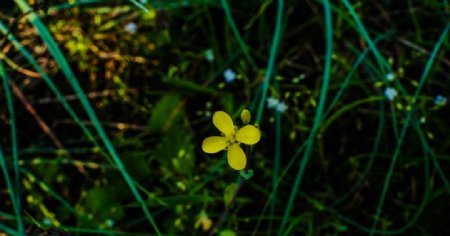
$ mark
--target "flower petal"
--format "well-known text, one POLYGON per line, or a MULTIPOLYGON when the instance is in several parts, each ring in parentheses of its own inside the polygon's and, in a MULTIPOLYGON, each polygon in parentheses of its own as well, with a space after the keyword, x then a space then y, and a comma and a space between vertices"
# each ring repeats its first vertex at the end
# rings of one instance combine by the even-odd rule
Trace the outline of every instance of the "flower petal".
POLYGON ((261 135, 259 129, 252 125, 246 125, 237 131, 235 137, 237 141, 248 145, 252 145, 257 143, 258 142, 259 142, 261 135))
POLYGON ((229 146, 228 149, 227 157, 230 167, 236 170, 241 170, 245 168, 246 164, 246 157, 244 152, 240 146, 239 145, 239 144, 234 143, 229 146))
POLYGON ((205 139, 202 144, 202 150, 206 153, 216 153, 222 150, 223 150, 228 146, 228 142, 226 138, 225 137, 217 136, 213 136, 205 139))
POLYGON ((228 136, 234 133, 234 125, 232 120, 230 116, 226 113, 222 111, 218 111, 214 113, 213 118, 213 122, 216 127, 226 136, 228 136))

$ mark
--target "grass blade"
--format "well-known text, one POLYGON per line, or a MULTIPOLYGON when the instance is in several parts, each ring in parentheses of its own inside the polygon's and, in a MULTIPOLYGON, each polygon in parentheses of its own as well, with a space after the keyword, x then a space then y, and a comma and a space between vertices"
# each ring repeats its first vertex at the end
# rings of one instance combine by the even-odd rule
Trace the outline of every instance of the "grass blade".
POLYGON ((308 138, 306 148, 295 179, 289 198, 282 220, 282 222, 278 233, 281 235, 285 227, 286 227, 287 221, 294 206, 294 201, 297 193, 299 189, 302 178, 307 164, 309 160, 316 133, 317 132, 322 120, 322 115, 325 105, 326 97, 330 80, 331 74, 331 67, 333 47, 333 37, 332 18, 331 9, 329 1, 324 0, 323 3, 325 22, 325 31, 326 49, 324 70, 322 87, 321 87, 319 104, 317 110, 312 129, 310 136, 308 138))
POLYGON ((159 230, 155 222, 142 197, 138 191, 115 149, 103 128, 93 108, 89 102, 78 81, 69 66, 60 49, 45 25, 42 22, 38 16, 34 13, 29 5, 23 0, 15 0, 16 3, 23 12, 30 12, 28 19, 30 22, 37 30, 42 40, 46 43, 51 54, 54 58, 71 85, 95 128, 98 134, 101 138, 108 151, 112 157, 119 170, 123 176, 134 196, 141 206, 148 220, 157 234, 160 235, 159 230))
MULTIPOLYGON (((9 87, 8 82, 8 78, 5 70, 3 66, 3 63, 0 59, 0 75, 2 78, 5 94, 7 100, 7 104, 10 115, 11 136, 12 144, 12 151, 13 161, 14 175, 15 183, 13 187, 9 186, 10 190, 9 191, 16 194, 15 199, 13 202, 17 219, 18 229, 18 233, 24 233, 24 228, 23 219, 21 214, 20 187, 20 179, 18 159, 19 159, 18 152, 18 146, 17 137, 16 124, 15 113, 13 105, 13 99, 9 87)), ((4 173, 7 174, 7 172, 4 173)))
MULTIPOLYGON (((395 151, 387 174, 384 183, 383 188, 378 205, 374 218, 374 220, 370 234, 370 235, 374 235, 379 219, 386 195, 390 182, 400 151, 401 146, 403 142, 407 130, 414 110, 412 109, 408 111, 406 119, 399 138, 397 147, 395 151)), ((433 50, 428 60, 423 73, 422 73, 419 85, 414 95, 413 100, 413 105, 416 100, 425 82, 429 72, 432 66, 437 53, 439 50, 450 28, 450 24, 448 24, 442 33, 438 41, 435 45, 433 50)))

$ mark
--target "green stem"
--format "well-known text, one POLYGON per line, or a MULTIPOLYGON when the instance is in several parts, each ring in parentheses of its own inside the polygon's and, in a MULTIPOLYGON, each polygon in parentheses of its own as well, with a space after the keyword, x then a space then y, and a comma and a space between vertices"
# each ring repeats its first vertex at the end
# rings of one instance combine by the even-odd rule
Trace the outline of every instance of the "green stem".
POLYGON ((328 0, 324 0, 323 2, 325 22, 326 44, 325 64, 324 68, 323 81, 321 89, 321 93, 319 103, 314 121, 312 130, 308 138, 306 148, 295 179, 283 217, 279 232, 279 235, 281 235, 286 225, 290 215, 294 207, 294 201, 297 193, 299 189, 304 172, 309 160, 316 133, 322 121, 322 117, 328 90, 331 74, 331 67, 333 47, 333 39, 332 16, 331 11, 330 4, 328 0))
POLYGON ((279 44, 281 37, 283 14, 284 0, 278 0, 277 11, 276 23, 274 33, 274 35, 271 47, 269 59, 266 71, 265 70, 264 82, 262 91, 262 95, 259 106, 256 120, 257 124, 261 122, 265 102, 268 90, 270 84, 270 80, 272 76, 276 57, 279 44))

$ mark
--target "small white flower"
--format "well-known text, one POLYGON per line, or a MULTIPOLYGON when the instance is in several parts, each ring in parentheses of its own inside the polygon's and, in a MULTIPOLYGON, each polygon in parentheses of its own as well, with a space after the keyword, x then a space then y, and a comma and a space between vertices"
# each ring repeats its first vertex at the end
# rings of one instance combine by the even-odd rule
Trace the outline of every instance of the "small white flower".
POLYGON ((288 106, 284 103, 286 102, 279 102, 276 106, 276 110, 281 113, 284 113, 288 108, 288 106))
POLYGON ((420 119, 420 123, 424 124, 426 121, 426 117, 422 116, 420 119))
POLYGON ((389 73, 387 74, 386 75, 386 79, 390 82, 392 82, 396 77, 395 73, 389 73))
POLYGON ((392 101, 397 95, 397 91, 393 88, 389 87, 387 87, 385 91, 385 96, 386 96, 388 100, 392 101))
POLYGON ((279 101, 279 100, 273 97, 268 97, 266 101, 267 101, 267 106, 269 109, 274 108, 278 105, 279 101))
POLYGON ((133 22, 131 22, 126 25, 125 26, 125 30, 131 34, 135 34, 137 31, 137 25, 133 22))
POLYGON ((226 69, 228 70, 225 70, 223 75, 226 83, 230 83, 234 81, 236 77, 236 73, 231 69, 226 69))
POLYGON ((206 59, 206 60, 210 62, 214 60, 215 56, 214 58, 214 54, 212 50, 210 49, 208 49, 204 51, 204 55, 206 59))

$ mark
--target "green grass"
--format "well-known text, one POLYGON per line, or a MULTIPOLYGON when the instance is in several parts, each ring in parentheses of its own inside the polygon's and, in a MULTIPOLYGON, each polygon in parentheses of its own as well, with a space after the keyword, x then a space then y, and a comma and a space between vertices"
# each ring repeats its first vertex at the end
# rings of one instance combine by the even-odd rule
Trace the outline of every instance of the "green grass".
POLYGON ((0 210, 0 232, 10 235, 38 234, 46 231, 69 232, 75 235, 348 235, 432 235, 448 231, 444 220, 448 218, 450 188, 446 171, 449 167, 448 104, 434 104, 437 94, 449 98, 449 80, 448 1, 393 2, 333 1, 229 1, 225 0, 147 1, 49 1, 39 6, 32 1, 16 0, 0 4, 0 69, 2 84, 0 103, 0 164, 2 175, 0 198, 4 204, 0 210), (252 123, 261 128, 262 140, 256 145, 245 149, 248 161, 247 169, 241 173, 228 167, 226 153, 206 154, 201 150, 202 139, 218 133, 210 117, 217 110, 227 111, 239 126, 239 116, 244 107, 252 111, 252 123), (15 98, 17 91, 10 89, 10 83, 15 83, 41 119, 37 118, 15 98), (285 112, 268 106, 267 98, 275 98, 289 106, 285 112), (44 122, 63 145, 56 145, 38 122, 44 122), (226 82, 222 74, 230 68, 238 75, 234 81, 226 82), (385 94, 386 88, 394 88, 398 95, 390 101, 385 94), (207 60, 204 52, 209 49, 215 57, 207 60), (129 23, 135 24, 136 33, 128 31, 129 23), (387 77, 390 73, 396 76, 391 82, 387 77))

